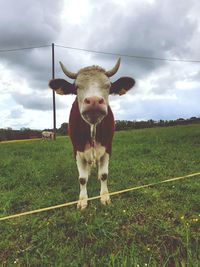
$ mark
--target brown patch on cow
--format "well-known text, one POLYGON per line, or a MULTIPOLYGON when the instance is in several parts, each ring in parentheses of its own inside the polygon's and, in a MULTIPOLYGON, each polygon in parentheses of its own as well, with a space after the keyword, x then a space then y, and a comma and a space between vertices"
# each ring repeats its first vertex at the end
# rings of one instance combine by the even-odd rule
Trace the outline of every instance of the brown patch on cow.
POLYGON ((103 181, 107 180, 108 176, 108 174, 102 174, 101 179, 103 181))
MULTIPOLYGON (((81 115, 79 110, 77 98, 76 99, 73 104, 72 107, 70 114, 68 129, 69 135, 73 144, 74 152, 75 157, 77 151, 84 152, 86 144, 88 144, 92 145, 91 134, 90 129, 90 125, 84 121, 81 115)), ((113 114, 111 109, 109 105, 108 107, 108 113, 102 121, 97 125, 96 134, 96 141, 106 148, 106 153, 111 154, 112 146, 112 140, 114 132, 115 126, 113 114)))
POLYGON ((81 185, 85 185, 86 183, 86 179, 84 178, 79 178, 79 181, 81 185))
POLYGON ((49 87, 54 90, 55 90, 57 94, 63 95, 72 94, 76 94, 76 89, 74 84, 72 84, 69 82, 63 79, 57 78, 58 79, 53 79, 49 81, 49 87))

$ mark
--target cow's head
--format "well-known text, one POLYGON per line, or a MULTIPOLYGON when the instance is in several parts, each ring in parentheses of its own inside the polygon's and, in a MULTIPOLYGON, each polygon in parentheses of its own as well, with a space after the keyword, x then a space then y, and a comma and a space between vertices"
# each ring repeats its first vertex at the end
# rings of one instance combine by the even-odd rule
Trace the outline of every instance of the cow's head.
POLYGON ((64 95, 69 94, 73 94, 77 95, 78 102, 80 113, 82 117, 85 121, 91 125, 97 124, 107 115, 108 105, 108 98, 109 94, 121 95, 126 93, 130 89, 134 86, 135 80, 129 77, 122 77, 113 83, 108 79, 112 76, 118 71, 120 64, 120 57, 115 66, 111 70, 107 71, 102 68, 98 66, 94 66, 86 67, 80 70, 76 73, 73 73, 66 69, 64 65, 60 62, 61 67, 66 76, 70 78, 75 80, 75 82, 71 83, 63 79, 54 79, 49 82, 49 86, 59 94, 64 95))

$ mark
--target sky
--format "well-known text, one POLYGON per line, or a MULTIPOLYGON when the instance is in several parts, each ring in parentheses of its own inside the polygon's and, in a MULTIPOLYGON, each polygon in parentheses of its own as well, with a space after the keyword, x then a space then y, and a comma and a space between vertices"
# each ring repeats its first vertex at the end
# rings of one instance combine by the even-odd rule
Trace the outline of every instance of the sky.
MULTIPOLYGON (((51 42, 59 45, 90 50, 101 51, 117 54, 170 59, 182 59, 200 61, 200 0, 170 0, 166 1, 160 0, 68 0, 17 0, 0 0, 0 111, 1 115, 0 128, 10 127, 14 129, 27 128, 38 129, 53 128, 52 101, 52 90, 48 88, 48 82, 51 78, 51 42), (45 47, 15 51, 1 51, 11 49, 43 46, 45 47)), ((123 96, 110 96, 110 104, 116 120, 168 120, 181 118, 200 117, 200 62, 188 62, 142 59, 131 57, 122 56, 120 69, 116 75, 110 79, 114 81, 122 76, 130 76, 136 80, 136 86, 123 96)), ((62 61, 73 73, 86 66, 99 65, 106 69, 112 68, 118 58, 118 55, 110 55, 81 51, 55 46, 55 61, 56 77, 65 78, 57 62, 62 61)), ((68 120, 70 109, 76 96, 64 96, 56 95, 56 105, 57 127, 68 120)))

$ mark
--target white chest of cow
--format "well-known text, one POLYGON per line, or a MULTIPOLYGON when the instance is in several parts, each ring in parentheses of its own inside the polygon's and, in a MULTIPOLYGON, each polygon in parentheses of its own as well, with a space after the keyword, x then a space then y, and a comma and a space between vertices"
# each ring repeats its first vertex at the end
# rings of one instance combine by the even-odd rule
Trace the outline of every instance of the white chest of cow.
POLYGON ((87 163, 93 166, 100 161, 100 159, 104 156, 105 152, 105 147, 100 144, 96 142, 95 142, 93 146, 91 146, 88 142, 85 147, 85 151, 83 152, 78 152, 80 158, 86 162, 87 163))

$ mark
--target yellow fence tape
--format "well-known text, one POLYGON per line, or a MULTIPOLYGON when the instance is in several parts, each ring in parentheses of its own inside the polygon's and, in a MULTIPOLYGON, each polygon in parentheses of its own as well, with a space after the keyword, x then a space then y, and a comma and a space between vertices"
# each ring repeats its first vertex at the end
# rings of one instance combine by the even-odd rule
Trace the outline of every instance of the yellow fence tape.
MULTIPOLYGON (((198 176, 200 175, 200 172, 196 172, 188 175, 172 178, 157 182, 144 185, 142 185, 134 187, 121 190, 109 193, 110 196, 116 195, 124 193, 131 191, 137 190, 154 186, 159 184, 168 183, 170 182, 179 180, 193 177, 198 176)), ((73 205, 78 203, 78 200, 74 201, 61 204, 48 207, 25 212, 20 213, 7 216, 3 217, 0 218, 0 221, 11 219, 27 215, 29 215, 42 212, 51 210, 65 207, 73 205)), ((88 201, 95 200, 100 198, 100 196, 94 196, 96 197, 92 197, 88 198, 88 201)))

